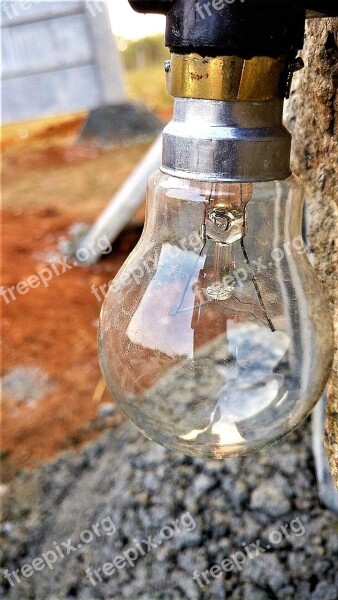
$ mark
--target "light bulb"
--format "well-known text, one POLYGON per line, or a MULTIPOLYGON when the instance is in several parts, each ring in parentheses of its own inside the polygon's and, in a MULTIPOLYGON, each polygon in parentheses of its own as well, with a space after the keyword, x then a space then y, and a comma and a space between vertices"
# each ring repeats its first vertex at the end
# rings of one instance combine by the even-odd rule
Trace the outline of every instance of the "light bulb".
POLYGON ((303 193, 300 181, 292 176, 282 180, 255 182, 225 182, 195 181, 157 171, 149 181, 145 227, 139 243, 118 274, 107 295, 101 313, 99 339, 101 368, 108 386, 121 409, 148 437, 169 448, 205 458, 219 458, 255 451, 275 442, 299 425, 320 398, 328 378, 332 357, 332 334, 330 321, 322 292, 306 256, 301 236, 303 193))
MULTIPOLYGON (((101 368, 108 386, 124 413, 150 438, 172 449, 198 457, 219 458, 255 451, 275 442, 300 424, 322 395, 330 371, 333 347, 331 324, 322 292, 306 256, 301 234, 303 191, 300 181, 290 174, 291 136, 282 125, 283 97, 286 91, 289 70, 287 57, 261 56, 206 55, 207 49, 188 53, 184 44, 166 65, 168 90, 175 96, 173 120, 164 129, 161 170, 149 180, 146 223, 141 239, 109 290, 101 312, 99 339, 101 368)), ((180 21, 171 22, 170 13, 166 24, 174 31, 177 24, 183 38, 189 30, 180 29, 180 21)), ((192 18, 192 32, 200 38, 192 18)), ((212 27, 208 34, 215 41, 212 27)), ((219 48, 215 42, 214 55, 219 48)))

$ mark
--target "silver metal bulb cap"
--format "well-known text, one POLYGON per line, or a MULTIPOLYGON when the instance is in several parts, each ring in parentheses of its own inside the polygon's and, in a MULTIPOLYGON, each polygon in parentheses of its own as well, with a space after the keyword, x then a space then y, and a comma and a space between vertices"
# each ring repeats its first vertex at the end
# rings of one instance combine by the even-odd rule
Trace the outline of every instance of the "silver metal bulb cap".
POLYGON ((165 128, 163 134, 163 153, 161 170, 165 173, 178 177, 191 180, 219 182, 251 182, 287 179, 291 174, 290 167, 291 135, 282 124, 283 108, 283 100, 255 102, 238 102, 200 99, 175 98, 173 119, 165 128))

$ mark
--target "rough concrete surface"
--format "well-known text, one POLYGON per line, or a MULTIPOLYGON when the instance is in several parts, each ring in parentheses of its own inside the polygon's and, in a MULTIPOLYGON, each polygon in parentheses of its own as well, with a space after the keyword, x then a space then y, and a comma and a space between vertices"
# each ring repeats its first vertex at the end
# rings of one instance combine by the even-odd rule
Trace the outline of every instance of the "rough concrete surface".
POLYGON ((336 351, 329 392, 327 425, 325 439, 333 476, 338 486, 338 322, 337 303, 338 293, 337 278, 338 256, 335 244, 338 238, 338 110, 338 19, 315 19, 307 21, 306 41, 302 56, 306 67, 295 76, 293 90, 288 109, 288 124, 294 135, 293 154, 294 171, 299 174, 306 186, 306 197, 311 219, 310 226, 310 242, 315 258, 315 267, 319 277, 324 284, 336 331, 336 351))

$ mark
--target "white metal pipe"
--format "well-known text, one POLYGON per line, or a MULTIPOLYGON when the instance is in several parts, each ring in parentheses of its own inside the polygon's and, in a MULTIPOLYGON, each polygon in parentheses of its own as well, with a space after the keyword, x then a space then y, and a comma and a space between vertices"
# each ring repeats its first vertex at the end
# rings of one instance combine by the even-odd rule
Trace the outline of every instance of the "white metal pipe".
POLYGON ((85 236, 79 241, 79 247, 84 248, 90 248, 90 255, 88 259, 84 264, 93 264, 98 261, 102 253, 97 242, 101 239, 105 237, 112 243, 117 237, 128 223, 144 200, 146 192, 146 184, 149 177, 160 165, 162 149, 162 133, 156 140, 137 167, 112 199, 85 236))

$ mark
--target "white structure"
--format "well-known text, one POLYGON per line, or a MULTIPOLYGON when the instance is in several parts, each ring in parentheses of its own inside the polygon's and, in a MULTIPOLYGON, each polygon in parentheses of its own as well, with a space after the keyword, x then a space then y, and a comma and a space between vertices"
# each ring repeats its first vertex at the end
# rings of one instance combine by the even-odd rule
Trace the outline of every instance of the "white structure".
POLYGON ((146 193, 146 187, 147 181, 151 174, 160 167, 162 148, 162 133, 152 145, 139 164, 108 204, 91 227, 88 232, 79 242, 79 248, 89 248, 92 250, 86 264, 94 264, 101 258, 102 254, 98 241, 104 237, 108 238, 112 243, 127 225, 133 216, 144 201, 146 193))
POLYGON ((123 81, 122 66, 112 31, 108 8, 105 0, 38 0, 28 2, 1 0, 2 64, 2 122, 6 123, 58 115, 91 109, 100 105, 123 101, 126 99, 123 81))

